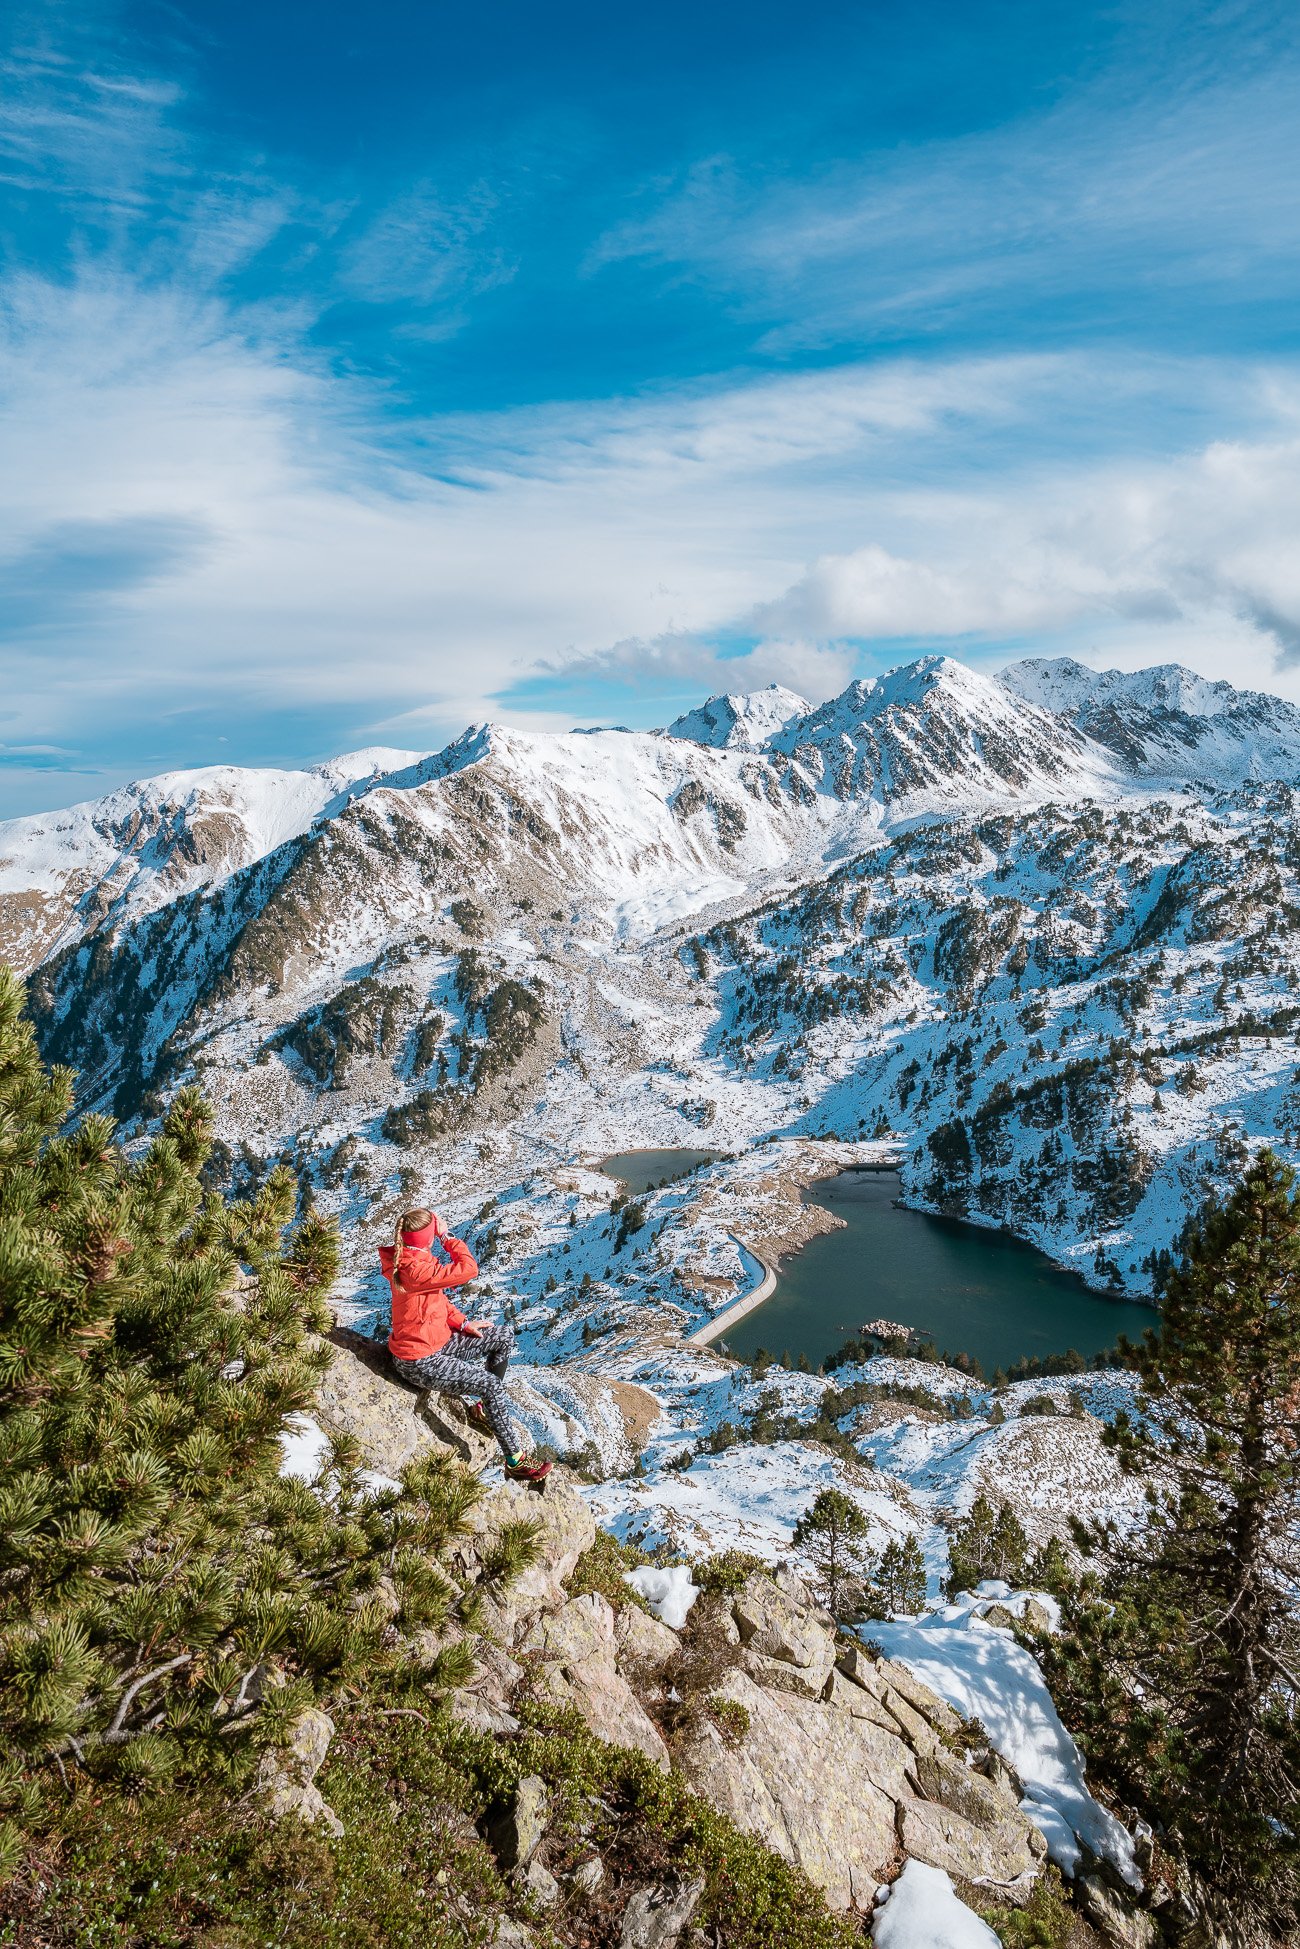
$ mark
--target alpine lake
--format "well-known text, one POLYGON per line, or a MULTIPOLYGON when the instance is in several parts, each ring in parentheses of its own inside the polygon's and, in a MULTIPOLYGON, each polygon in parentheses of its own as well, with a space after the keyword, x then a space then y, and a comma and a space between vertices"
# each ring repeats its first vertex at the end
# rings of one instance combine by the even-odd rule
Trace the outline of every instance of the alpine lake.
MULTIPOLYGON (((774 1295, 727 1331, 720 1343, 735 1357, 750 1361, 761 1348, 776 1359, 805 1360, 815 1369, 869 1321, 892 1321, 945 1353, 971 1355, 989 1375, 1026 1357, 1041 1358, 1074 1350, 1086 1360, 1112 1347, 1121 1333, 1136 1340, 1159 1319, 1154 1307, 1098 1292, 1077 1275, 1061 1269, 1035 1248, 999 1231, 908 1209, 898 1203, 900 1180, 893 1170, 849 1170, 815 1184, 808 1196, 844 1220, 844 1228, 821 1234, 782 1262, 774 1295)), ((605 1158, 600 1167, 635 1195, 688 1174, 716 1157, 716 1152, 663 1150, 631 1152, 605 1158)))

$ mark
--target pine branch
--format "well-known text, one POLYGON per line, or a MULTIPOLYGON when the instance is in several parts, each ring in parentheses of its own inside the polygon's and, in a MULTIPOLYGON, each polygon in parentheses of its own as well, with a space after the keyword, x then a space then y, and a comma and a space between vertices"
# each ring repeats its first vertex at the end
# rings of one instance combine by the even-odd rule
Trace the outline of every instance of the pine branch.
POLYGON ((103 1736, 105 1743, 113 1743, 123 1727, 126 1717, 135 1698, 142 1689, 155 1680, 191 1662, 194 1654, 185 1652, 143 1674, 130 1685, 119 1704, 115 1716, 103 1736))

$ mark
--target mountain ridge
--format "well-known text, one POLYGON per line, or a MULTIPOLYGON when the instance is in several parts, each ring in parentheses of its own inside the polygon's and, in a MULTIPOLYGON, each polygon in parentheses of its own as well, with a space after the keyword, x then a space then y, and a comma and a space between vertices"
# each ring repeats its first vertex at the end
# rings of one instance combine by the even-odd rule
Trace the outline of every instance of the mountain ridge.
MULTIPOLYGON (((514 765, 531 790, 570 767, 590 802, 593 747, 615 772, 628 760, 645 789, 658 771, 680 795, 682 764, 661 766, 651 755, 668 743, 700 752, 699 811, 723 822, 724 855, 736 852, 735 828, 759 799, 799 802, 807 813, 804 851, 844 823, 842 808, 857 806, 856 835, 966 803, 1118 796, 1136 788, 1236 784, 1255 777, 1300 778, 1300 710, 1278 698, 1205 681, 1175 665, 1138 673, 1092 672, 1068 659, 1027 659, 993 677, 939 655, 852 684, 817 707, 780 686, 711 698, 661 732, 534 733, 492 723, 472 726, 436 753, 370 747, 300 771, 218 766, 161 774, 64 810, 0 823, 0 953, 26 971, 115 916, 141 915, 185 894, 213 888, 378 791, 415 791, 479 765, 514 765)), ((691 819, 692 790, 678 822, 691 819)))
MULTIPOLYGON (((1255 725, 1295 779, 1291 707, 1217 692, 1215 757, 1229 782, 1204 784, 1205 742, 1182 743, 1138 695, 1130 763, 1069 720, 948 659, 925 659, 783 723, 760 749, 621 730, 548 734, 477 725, 438 753, 374 762, 321 812, 336 777, 294 774, 294 817, 237 829, 196 861, 188 848, 198 813, 147 836, 125 883, 70 877, 36 910, 11 843, 0 919, 27 954, 29 1005, 46 1057, 80 1071, 82 1101, 144 1128, 179 1082, 197 1080, 215 1100, 228 1171, 256 1173, 277 1156, 295 1157, 327 1209, 383 1208, 423 1179, 472 1214, 488 1196, 610 1150, 714 1144, 742 1152, 766 1138, 898 1136, 908 1202, 1012 1230, 1098 1282, 1141 1296, 1209 1178, 1252 1142, 1300 1137, 1300 1083, 1291 1060, 1300 972, 1300 866, 1294 785, 1241 777, 1255 725), (1159 772, 1173 736, 1190 775, 1170 789, 1159 772)), ((662 1289, 624 1253, 555 1332, 661 1312, 662 1289)), ((534 1297, 565 1265, 530 1249, 507 1270, 534 1297)), ((734 1278, 725 1236, 708 1245, 709 1277, 734 1278)), ((1072 711, 1088 710, 1093 690, 1067 669, 1072 711)))

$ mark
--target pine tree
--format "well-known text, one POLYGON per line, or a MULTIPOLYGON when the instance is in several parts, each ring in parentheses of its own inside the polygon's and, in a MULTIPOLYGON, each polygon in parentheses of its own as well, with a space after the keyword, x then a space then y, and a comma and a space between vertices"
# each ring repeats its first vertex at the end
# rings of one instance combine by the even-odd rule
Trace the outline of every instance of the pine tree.
POLYGON ((1029 1543, 1023 1527, 1011 1506, 1003 1503, 996 1509, 982 1493, 975 1499, 968 1514, 957 1523, 949 1539, 949 1573, 945 1587, 950 1598, 987 1580, 1000 1580, 1019 1587, 1028 1581, 1029 1543))
MULTIPOLYGON (((50 1778, 72 1766, 126 1774, 136 1784, 196 1767, 238 1770, 255 1747, 276 1740, 326 1677, 385 1659, 396 1597, 400 1622, 443 1624, 461 1598, 432 1560, 461 1531, 479 1488, 458 1470, 430 1462, 408 1469, 402 1489, 373 1493, 360 1482, 354 1446, 334 1444, 328 1496, 279 1473, 286 1418, 309 1407, 328 1357, 322 1296, 335 1275, 338 1248, 330 1228, 313 1214, 291 1229, 296 1189, 288 1171, 276 1171, 252 1201, 229 1205, 203 1190, 199 1175, 210 1148, 210 1114, 196 1090, 182 1089, 138 1162, 127 1157, 102 1115, 71 1122, 72 1076, 43 1069, 22 1011, 22 987, 0 968, 0 1750, 0 1870, 17 1855, 20 1823, 39 1819, 50 1778)), ((453 1643, 447 1675, 466 1655, 453 1643)))
POLYGON ((793 1545, 804 1553, 814 1568, 819 1596, 834 1617, 845 1619, 861 1614, 865 1587, 871 1575, 874 1559, 866 1541, 870 1523, 857 1503, 844 1492, 834 1488, 821 1490, 793 1530, 793 1545))
POLYGON ((1065 1606, 1069 1634, 1047 1652, 1063 1711, 1093 1756, 1093 1767, 1150 1820, 1185 1870, 1189 1887, 1245 1941, 1275 1941, 1300 1926, 1300 1620, 1296 1605, 1300 1526, 1300 1203, 1292 1171, 1266 1150, 1251 1163, 1230 1199, 1210 1205, 1185 1237, 1183 1259, 1167 1277, 1160 1329, 1129 1353, 1141 1381, 1134 1418, 1121 1417, 1110 1435, 1124 1469, 1147 1478, 1146 1522, 1127 1536, 1111 1525, 1080 1532, 1079 1541, 1096 1557, 1097 1578, 1065 1606))
POLYGON ((927 1588, 924 1560, 916 1537, 909 1533, 904 1539, 891 1539, 875 1561, 867 1593, 867 1607, 870 1615, 885 1618, 898 1614, 915 1615, 925 1608, 927 1588))

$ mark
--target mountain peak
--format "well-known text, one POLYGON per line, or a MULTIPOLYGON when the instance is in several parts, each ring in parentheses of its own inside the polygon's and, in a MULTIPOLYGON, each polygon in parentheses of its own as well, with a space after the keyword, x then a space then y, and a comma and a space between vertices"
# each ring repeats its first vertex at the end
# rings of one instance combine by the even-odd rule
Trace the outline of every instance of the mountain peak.
POLYGON ((805 698, 775 682, 762 689, 745 693, 728 693, 710 697, 704 704, 679 717, 667 729, 666 735, 715 748, 758 748, 791 721, 807 715, 812 707, 805 698))
POLYGON ((1230 784, 1250 778, 1273 777, 1294 781, 1300 768, 1300 709, 1278 697, 1203 678, 1183 665, 1168 664, 1132 671, 1094 670, 1070 658, 1034 658, 1010 665, 1000 673, 1003 685, 1016 696, 1062 718, 1121 759, 1126 769, 1135 775, 1230 784))

